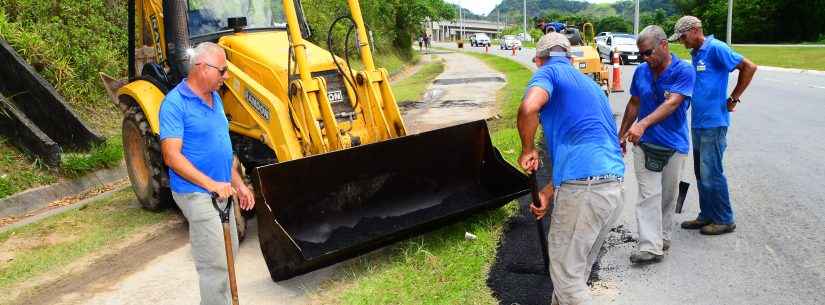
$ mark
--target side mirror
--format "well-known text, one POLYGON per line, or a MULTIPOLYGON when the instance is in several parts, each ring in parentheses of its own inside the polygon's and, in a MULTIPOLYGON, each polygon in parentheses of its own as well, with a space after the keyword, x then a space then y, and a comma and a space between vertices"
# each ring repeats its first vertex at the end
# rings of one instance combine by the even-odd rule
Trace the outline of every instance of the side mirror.
POLYGON ((246 17, 232 17, 228 18, 227 23, 228 27, 232 29, 236 33, 241 32, 247 25, 247 21, 246 17))

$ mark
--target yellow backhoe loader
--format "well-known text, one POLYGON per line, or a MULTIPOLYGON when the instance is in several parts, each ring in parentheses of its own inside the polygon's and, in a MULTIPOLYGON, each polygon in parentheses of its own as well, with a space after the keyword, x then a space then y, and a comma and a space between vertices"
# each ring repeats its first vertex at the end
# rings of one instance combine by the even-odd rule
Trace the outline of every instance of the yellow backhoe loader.
POLYGON ((552 22, 548 23, 542 22, 537 25, 545 34, 552 31, 558 32, 567 36, 571 43, 572 48, 571 52, 573 55, 573 65, 578 68, 581 72, 591 77, 603 90, 607 95, 610 92, 608 84, 608 69, 603 65, 595 44, 595 34, 593 25, 590 23, 583 23, 581 32, 577 27, 558 22, 552 22))
MULTIPOLYGON (((187 76, 187 50, 203 41, 216 42, 227 51, 229 77, 220 90, 235 152, 258 197, 255 211, 261 248, 273 280, 284 280, 349 258, 463 218, 471 213, 498 207, 527 192, 526 177, 504 161, 492 145, 484 120, 408 136, 389 82, 387 71, 373 63, 370 41, 357 0, 348 0, 349 14, 335 20, 350 21, 363 69, 355 72, 344 58, 309 42, 309 30, 300 0, 265 1, 259 0, 129 0, 129 79, 118 81, 104 77, 107 89, 124 113, 122 134, 129 176, 138 199, 146 209, 159 210, 171 204, 167 173, 160 154, 158 112, 166 92, 187 76)), ((314 28, 331 28, 331 25, 318 25, 314 28)))

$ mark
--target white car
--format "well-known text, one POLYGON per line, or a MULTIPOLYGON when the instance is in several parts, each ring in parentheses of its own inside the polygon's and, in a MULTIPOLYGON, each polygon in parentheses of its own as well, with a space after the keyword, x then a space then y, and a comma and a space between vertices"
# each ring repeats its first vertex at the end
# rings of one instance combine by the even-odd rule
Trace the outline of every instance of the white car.
POLYGON ((518 40, 516 36, 512 35, 504 35, 500 40, 500 49, 505 50, 509 50, 515 48, 519 50, 523 49, 522 48, 522 44, 520 40, 518 40))
POLYGON ((619 54, 620 58, 620 64, 634 63, 640 63, 641 61, 638 48, 636 44, 636 36, 630 34, 618 33, 610 33, 597 39, 596 39, 599 56, 611 63, 614 54, 619 54))
POLYGON ((491 41, 489 37, 486 34, 482 33, 475 33, 477 34, 473 34, 470 38, 471 46, 476 47, 487 46, 491 46, 491 41))

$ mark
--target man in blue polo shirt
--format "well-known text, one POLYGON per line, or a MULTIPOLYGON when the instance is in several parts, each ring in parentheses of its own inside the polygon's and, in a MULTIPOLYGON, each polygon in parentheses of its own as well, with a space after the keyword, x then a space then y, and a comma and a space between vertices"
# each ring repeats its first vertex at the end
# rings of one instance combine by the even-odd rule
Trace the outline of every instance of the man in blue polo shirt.
POLYGON ((750 83, 757 68, 752 62, 732 50, 724 43, 711 36, 704 36, 701 21, 693 16, 684 16, 677 21, 670 41, 680 41, 687 48, 691 49, 692 60, 696 73, 691 122, 692 130, 694 169, 699 191, 700 211, 696 219, 684 222, 680 225, 685 229, 699 229, 703 235, 717 235, 732 232, 736 227, 728 190, 727 180, 723 168, 723 155, 727 145, 726 140, 727 129, 730 124, 730 114, 739 102, 741 96, 750 83), (727 92, 729 74, 735 69, 739 70, 737 84, 728 97, 727 92))
MULTIPOLYGON (((233 165, 234 159, 228 131, 228 124, 220 97, 216 92, 227 78, 227 65, 224 50, 214 43, 205 42, 197 46, 190 55, 188 77, 166 95, 159 112, 161 148, 164 161, 169 168, 170 185, 174 199, 189 222, 191 250, 199 277, 201 305, 231 304, 231 296, 228 282, 226 257, 221 224, 218 213, 212 206, 210 193, 216 193, 223 202, 218 205, 232 204, 226 200, 231 194, 237 196, 241 209, 250 210, 254 205, 254 197, 233 165)), ((237 253, 238 241, 235 218, 230 216, 231 237, 233 253, 237 253)), ((229 215, 235 215, 233 210, 229 215)))
POLYGON ((540 208, 529 207, 537 219, 541 219, 549 209, 553 209, 548 232, 550 267, 550 275, 554 288, 551 304, 573 305, 578 304, 591 304, 592 298, 587 282, 593 265, 607 234, 620 214, 623 197, 622 178, 624 174, 624 165, 617 139, 616 127, 607 98, 599 86, 591 79, 572 66, 569 53, 571 45, 567 38, 559 33, 552 32, 543 36, 537 44, 534 61, 539 68, 530 81, 519 110, 517 123, 522 145, 522 153, 519 159, 520 166, 531 174, 539 168, 539 155, 534 146, 534 138, 537 127, 541 123, 552 164, 552 182, 542 188, 539 195, 540 208))
POLYGON ((630 255, 630 260, 635 263, 659 262, 670 246, 675 204, 680 174, 689 149, 687 111, 693 91, 695 74, 690 65, 669 52, 667 36, 662 28, 654 24, 645 28, 637 37, 637 46, 644 62, 635 69, 630 90, 631 98, 626 107, 620 131, 623 151, 628 141, 633 143, 634 168, 639 186, 639 201, 637 205, 636 213, 639 235, 638 251, 630 255))

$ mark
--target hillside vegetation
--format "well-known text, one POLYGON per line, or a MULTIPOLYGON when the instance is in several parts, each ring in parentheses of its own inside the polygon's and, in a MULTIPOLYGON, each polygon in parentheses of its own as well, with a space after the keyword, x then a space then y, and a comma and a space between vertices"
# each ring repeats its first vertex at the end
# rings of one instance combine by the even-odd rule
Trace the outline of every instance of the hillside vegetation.
MULTIPOLYGON (((734 43, 783 43, 814 42, 825 43, 825 18, 820 17, 825 10, 825 1, 817 0, 784 1, 762 0, 736 0, 734 4, 733 13, 734 43)), ((624 0, 611 3, 591 3, 583 1, 559 0, 526 0, 527 14, 535 24, 539 21, 562 21, 572 24, 580 25, 586 21, 595 25, 597 31, 628 32, 633 31, 634 1, 624 0)), ((640 29, 648 25, 654 24, 662 26, 670 33, 677 19, 684 15, 694 15, 703 20, 703 25, 706 34, 714 34, 718 39, 726 40, 727 0, 640 0, 640 29)), ((497 20, 500 14, 502 20, 521 20, 523 0, 504 0, 485 17, 489 20, 497 20)))

